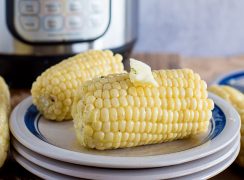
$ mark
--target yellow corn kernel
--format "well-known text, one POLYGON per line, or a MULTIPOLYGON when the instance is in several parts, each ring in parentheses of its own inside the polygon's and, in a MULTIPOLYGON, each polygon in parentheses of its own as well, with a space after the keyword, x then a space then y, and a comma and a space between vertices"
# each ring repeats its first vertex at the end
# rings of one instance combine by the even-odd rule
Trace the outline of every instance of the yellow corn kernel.
POLYGON ((85 147, 99 149, 111 149, 128 147, 165 142, 183 138, 193 135, 197 133, 207 131, 212 109, 213 109, 213 103, 211 99, 207 99, 207 96, 202 94, 207 94, 207 90, 205 85, 198 75, 189 70, 162 70, 158 71, 154 71, 153 75, 157 81, 159 87, 145 86, 147 87, 136 86, 131 83, 128 74, 115 74, 85 82, 77 93, 73 104, 72 113, 74 120, 74 126, 79 133, 77 136, 83 136, 87 138, 77 138, 85 147), (100 111, 100 118, 94 118, 94 122, 85 120, 87 112, 84 111, 88 105, 87 102, 94 103, 92 111, 96 111, 96 109, 100 111), (83 129, 86 124, 93 128, 93 140, 88 143, 83 139, 89 139, 87 134, 83 129), (102 84, 99 89, 83 88, 87 86, 93 87, 92 84, 102 84), (104 139, 99 139, 96 133, 102 132, 106 135, 104 139), (98 90, 103 91, 98 94, 107 94, 103 96, 96 96, 98 90), (102 88, 109 82, 117 86, 107 85, 105 89, 102 88), (84 100, 88 95, 97 99, 90 98, 84 100), (81 121, 85 125, 77 126, 81 121))
POLYGON ((6 159, 8 153, 9 145, 9 136, 8 119, 10 111, 10 95, 8 87, 5 82, 3 78, 0 75, 0 140, 1 144, 0 153, 0 167, 2 167, 6 159))
MULTIPOLYGON (((119 73, 123 72, 122 56, 118 55, 119 54, 113 55, 112 51, 104 51, 93 50, 83 53, 79 54, 73 57, 67 59, 63 61, 58 64, 51 67, 41 74, 32 85, 31 94, 32 94, 33 102, 37 107, 39 111, 43 114, 45 118, 59 121, 71 119, 71 105, 72 105, 75 92, 82 83, 93 78, 98 76, 102 76, 114 73, 119 73)), ((82 88, 92 91, 97 91, 93 94, 95 98, 96 97, 101 97, 111 98, 106 96, 109 92, 101 91, 101 90, 105 89, 109 90, 113 87, 107 80, 106 83, 98 82, 94 84, 90 84, 82 88), (101 88, 103 85, 103 89, 101 88)), ((97 103, 98 107, 104 106, 102 103, 97 103)))
MULTIPOLYGON (((241 92, 229 86, 219 85, 214 85, 208 88, 209 91, 212 92, 226 100, 233 105, 234 108, 236 109, 240 116, 241 120, 241 147, 240 152, 236 160, 236 161, 240 166, 244 167, 244 94, 241 92)), ((210 102, 208 102, 208 107, 212 107, 214 105, 210 102)), ((207 114, 207 116, 210 116, 210 114, 207 114)))

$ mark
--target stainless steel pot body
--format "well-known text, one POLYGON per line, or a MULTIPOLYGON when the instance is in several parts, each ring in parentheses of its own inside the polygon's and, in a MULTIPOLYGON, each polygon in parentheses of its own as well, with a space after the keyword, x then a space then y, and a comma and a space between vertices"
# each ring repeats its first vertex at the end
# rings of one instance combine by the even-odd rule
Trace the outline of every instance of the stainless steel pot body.
POLYGON ((137 12, 138 4, 137 0, 0 0, 0 55, 33 55, 37 56, 73 54, 89 49, 95 48, 98 49, 116 49, 134 41, 137 36, 137 12))
POLYGON ((0 75, 3 76, 11 87, 25 88, 30 86, 37 76, 47 68, 63 59, 80 52, 90 49, 109 49, 122 54, 126 58, 130 53, 136 40, 137 36, 138 4, 138 0, 0 0, 0 75))

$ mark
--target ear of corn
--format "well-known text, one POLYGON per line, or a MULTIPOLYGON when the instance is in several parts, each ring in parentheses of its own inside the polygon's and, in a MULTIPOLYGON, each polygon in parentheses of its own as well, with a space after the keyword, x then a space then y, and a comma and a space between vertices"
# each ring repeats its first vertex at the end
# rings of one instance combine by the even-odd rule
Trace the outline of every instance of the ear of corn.
POLYGON ((4 80, 0 76, 0 166, 1 168, 7 156, 9 145, 9 135, 8 122, 8 118, 10 110, 10 94, 7 86, 4 80))
POLYGON ((33 100, 33 102, 37 107, 39 111, 43 114, 45 118, 52 120, 63 121, 61 120, 71 119, 71 106, 73 101, 74 93, 77 89, 84 81, 89 80, 95 77, 107 75, 113 73, 120 73, 124 71, 122 61, 122 56, 118 54, 114 55, 111 51, 106 51, 92 50, 87 52, 79 54, 64 61, 48 69, 38 77, 32 86, 31 92, 33 100))
POLYGON ((93 148, 101 150, 106 149, 112 149, 159 143, 184 138, 197 133, 207 131, 210 119, 212 115, 211 111, 214 105, 212 100, 207 98, 206 83, 196 74, 192 70, 184 69, 182 70, 167 70, 153 71, 153 75, 159 86, 148 86, 144 87, 140 86, 136 86, 130 81, 129 74, 116 74, 101 78, 94 79, 83 84, 78 90, 73 104, 72 113, 77 138, 80 143, 86 147, 93 148))
POLYGON ((226 100, 233 105, 238 112, 240 116, 241 120, 241 149, 239 154, 236 160, 236 162, 240 165, 244 167, 244 94, 237 90, 229 86, 220 85, 222 86, 216 85, 212 85, 214 86, 209 87, 209 91, 210 91, 216 94, 226 100))

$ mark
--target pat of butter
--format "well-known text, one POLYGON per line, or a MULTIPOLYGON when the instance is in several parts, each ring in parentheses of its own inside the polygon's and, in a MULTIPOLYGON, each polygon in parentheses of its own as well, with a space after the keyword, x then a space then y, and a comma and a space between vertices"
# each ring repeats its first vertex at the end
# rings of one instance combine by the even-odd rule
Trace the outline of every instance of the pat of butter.
POLYGON ((151 68, 150 66, 142 62, 131 58, 130 61, 130 67, 131 69, 129 75, 131 81, 135 86, 139 85, 141 86, 150 85, 158 87, 158 84, 156 80, 154 79, 151 68))

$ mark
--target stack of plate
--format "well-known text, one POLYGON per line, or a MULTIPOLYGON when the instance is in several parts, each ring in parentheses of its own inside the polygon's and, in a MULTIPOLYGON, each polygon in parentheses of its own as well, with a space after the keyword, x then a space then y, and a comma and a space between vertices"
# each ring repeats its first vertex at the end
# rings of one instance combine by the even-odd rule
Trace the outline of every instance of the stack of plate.
POLYGON ((74 178, 99 179, 164 179, 172 178, 181 179, 207 179, 219 173, 228 167, 235 159, 238 154, 240 147, 240 137, 239 133, 240 127, 240 121, 237 113, 228 103, 216 96, 210 93, 210 97, 214 100, 215 106, 208 132, 188 139, 154 145, 150 145, 124 149, 100 151, 85 149, 78 144, 75 137, 72 121, 58 122, 49 121, 44 119, 33 105, 31 97, 27 98, 16 107, 11 115, 10 126, 12 134, 13 155, 17 162, 25 168, 36 175, 46 179, 70 179, 74 178))

